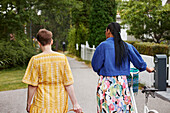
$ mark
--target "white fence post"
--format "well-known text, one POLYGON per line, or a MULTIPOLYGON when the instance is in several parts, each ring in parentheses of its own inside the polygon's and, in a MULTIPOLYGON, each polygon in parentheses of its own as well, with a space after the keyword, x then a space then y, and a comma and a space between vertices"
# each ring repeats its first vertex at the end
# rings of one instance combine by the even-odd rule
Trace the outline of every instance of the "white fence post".
POLYGON ((87 56, 87 60, 91 61, 95 50, 95 48, 87 48, 89 47, 85 48, 88 50, 86 52, 87 56))
POLYGON ((84 61, 85 60, 91 61, 95 50, 94 45, 93 48, 90 48, 87 41, 86 40, 86 45, 81 44, 81 57, 84 61))
POLYGON ((81 44, 81 57, 84 61, 85 51, 84 53, 84 48, 85 48, 83 44, 81 44))
POLYGON ((169 67, 168 80, 168 84, 170 87, 170 56, 169 58, 169 67))

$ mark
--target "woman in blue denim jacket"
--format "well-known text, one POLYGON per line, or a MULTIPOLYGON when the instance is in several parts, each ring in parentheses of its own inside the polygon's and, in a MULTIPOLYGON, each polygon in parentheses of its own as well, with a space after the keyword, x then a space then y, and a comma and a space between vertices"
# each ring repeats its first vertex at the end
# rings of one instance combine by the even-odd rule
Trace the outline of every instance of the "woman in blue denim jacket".
POLYGON ((120 32, 120 25, 117 23, 113 22, 108 25, 106 29, 105 36, 106 34, 106 40, 103 42, 97 47, 92 59, 92 66, 94 71, 98 73, 99 77, 99 79, 97 89, 97 112, 100 113, 132 113, 134 112, 128 87, 126 75, 130 75, 130 62, 132 62, 135 67, 141 71, 143 71, 148 70, 146 71, 151 72, 155 69, 153 68, 148 68, 146 63, 142 58, 138 51, 137 51, 133 45, 126 43, 121 39, 120 32))

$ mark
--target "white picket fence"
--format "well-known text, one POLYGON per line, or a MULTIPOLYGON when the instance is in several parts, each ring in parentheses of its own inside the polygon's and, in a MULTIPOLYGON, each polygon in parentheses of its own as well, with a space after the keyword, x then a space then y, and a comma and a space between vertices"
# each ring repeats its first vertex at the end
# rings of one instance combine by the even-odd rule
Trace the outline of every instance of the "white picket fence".
MULTIPOLYGON (((153 87, 154 81, 154 73, 149 73, 145 71, 144 71, 140 73, 139 76, 139 82, 146 85, 147 86, 151 87, 152 85, 153 87)), ((81 57, 84 61, 85 60, 91 61, 95 50, 95 48, 90 48, 87 42, 86 41, 86 45, 81 44, 81 57)), ((152 56, 145 55, 141 55, 144 60, 147 64, 148 67, 152 67, 156 66, 154 64, 154 57, 152 56)), ((168 75, 167 78, 168 78, 167 82, 170 87, 170 68, 169 71, 167 75, 168 75)), ((167 67, 168 67, 170 66, 170 62, 168 65, 167 63, 167 67)), ((133 67, 133 64, 131 64, 131 67, 133 67)), ((169 63, 170 61, 170 56, 169 58, 169 63)))
POLYGON ((91 61, 95 50, 95 48, 90 48, 87 42, 86 41, 86 45, 81 44, 81 57, 84 61, 85 60, 91 61))

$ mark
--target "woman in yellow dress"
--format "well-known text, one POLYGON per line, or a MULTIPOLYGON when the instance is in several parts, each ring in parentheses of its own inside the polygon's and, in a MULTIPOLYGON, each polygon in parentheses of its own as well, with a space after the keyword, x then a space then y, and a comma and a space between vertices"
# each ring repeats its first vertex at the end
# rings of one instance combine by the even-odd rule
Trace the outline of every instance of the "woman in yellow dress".
POLYGON ((26 111, 32 113, 67 113, 68 109, 68 94, 69 96, 73 106, 74 112, 78 113, 82 113, 82 109, 78 103, 74 92, 73 83, 74 82, 71 70, 67 59, 65 55, 57 52, 52 51, 51 46, 53 43, 52 36, 52 32, 49 31, 45 29, 40 29, 38 33, 37 34, 37 39, 41 49, 43 52, 37 55, 33 56, 30 60, 24 76, 22 82, 28 84, 28 89, 27 104, 26 111), (33 97, 34 95, 34 98, 32 104, 31 103, 33 97))

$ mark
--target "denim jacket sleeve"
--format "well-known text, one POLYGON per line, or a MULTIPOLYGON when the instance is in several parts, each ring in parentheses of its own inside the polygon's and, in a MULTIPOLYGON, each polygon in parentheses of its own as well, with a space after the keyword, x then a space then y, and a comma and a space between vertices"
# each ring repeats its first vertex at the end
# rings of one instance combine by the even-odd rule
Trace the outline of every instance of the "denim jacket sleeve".
POLYGON ((146 66, 147 66, 146 62, 144 62, 144 61, 139 53, 133 45, 129 44, 128 51, 128 55, 130 60, 137 69, 139 69, 139 71, 143 71, 146 70, 146 66))
POLYGON ((94 71, 98 73, 98 76, 100 74, 100 70, 102 67, 104 63, 104 50, 102 42, 96 49, 93 56, 91 64, 92 64, 92 67, 94 71))

